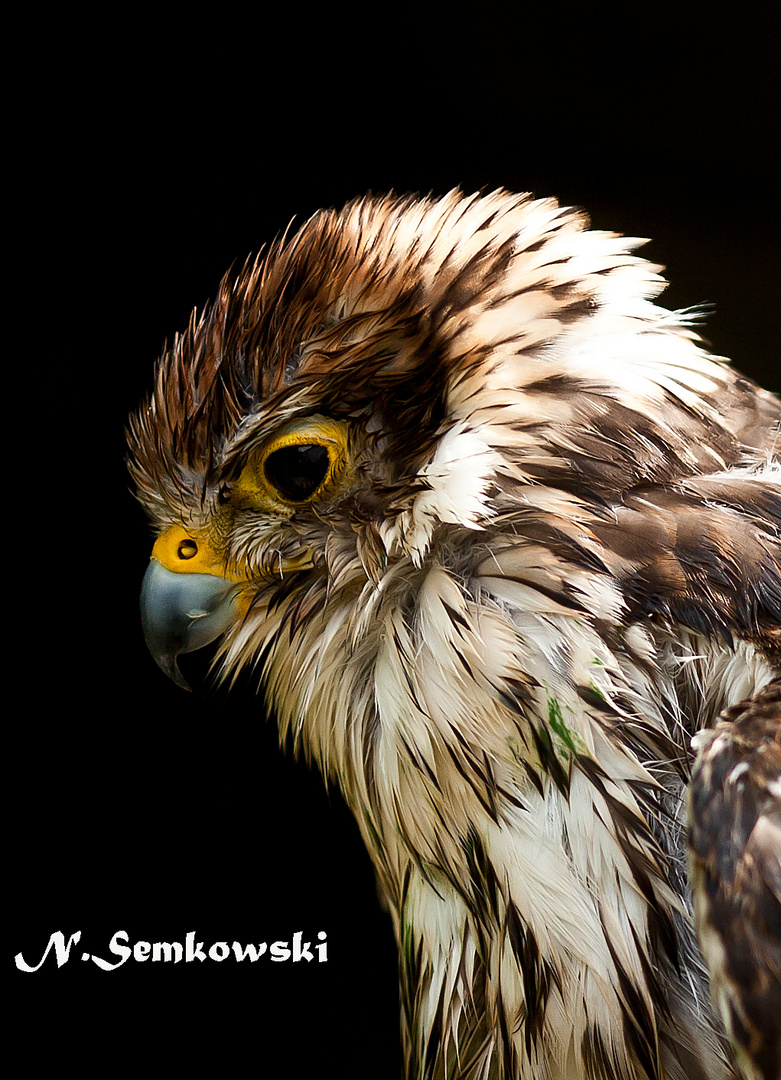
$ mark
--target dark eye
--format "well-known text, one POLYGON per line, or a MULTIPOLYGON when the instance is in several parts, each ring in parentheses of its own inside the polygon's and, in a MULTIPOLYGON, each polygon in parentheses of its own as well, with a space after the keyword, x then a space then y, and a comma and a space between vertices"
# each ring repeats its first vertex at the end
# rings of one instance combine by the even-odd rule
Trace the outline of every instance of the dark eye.
POLYGON ((330 462, 328 449, 324 446, 316 444, 292 444, 274 451, 266 457, 263 467, 267 481, 284 500, 292 502, 304 502, 314 495, 328 474, 330 462))

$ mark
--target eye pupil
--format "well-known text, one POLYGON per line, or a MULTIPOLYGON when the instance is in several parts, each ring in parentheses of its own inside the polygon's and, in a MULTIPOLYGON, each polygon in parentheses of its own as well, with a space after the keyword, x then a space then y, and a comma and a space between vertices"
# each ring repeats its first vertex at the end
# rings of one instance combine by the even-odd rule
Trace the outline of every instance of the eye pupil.
POLYGON ((327 475, 330 462, 328 449, 324 446, 316 444, 295 444, 279 448, 269 454, 264 463, 265 476, 270 485, 285 499, 292 502, 304 501, 313 496, 327 475))

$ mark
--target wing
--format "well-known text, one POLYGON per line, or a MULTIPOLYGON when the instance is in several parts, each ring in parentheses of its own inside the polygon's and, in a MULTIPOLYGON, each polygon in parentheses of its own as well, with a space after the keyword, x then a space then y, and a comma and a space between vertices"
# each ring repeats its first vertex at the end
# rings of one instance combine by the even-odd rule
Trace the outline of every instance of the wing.
POLYGON ((755 698, 729 709, 712 730, 702 732, 695 740, 697 755, 690 788, 690 849, 696 924, 703 953, 710 972, 712 997, 737 1050, 740 1065, 749 1080, 777 1080, 781 1073, 781 814, 781 679, 776 679, 755 698))

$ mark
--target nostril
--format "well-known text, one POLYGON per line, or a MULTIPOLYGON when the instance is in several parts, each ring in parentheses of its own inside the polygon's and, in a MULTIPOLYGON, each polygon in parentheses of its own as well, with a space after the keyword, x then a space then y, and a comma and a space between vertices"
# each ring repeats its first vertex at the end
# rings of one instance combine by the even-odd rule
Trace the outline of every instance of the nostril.
POLYGON ((179 543, 177 550, 178 557, 183 560, 190 560, 198 554, 198 548, 196 542, 189 538, 186 538, 179 543))

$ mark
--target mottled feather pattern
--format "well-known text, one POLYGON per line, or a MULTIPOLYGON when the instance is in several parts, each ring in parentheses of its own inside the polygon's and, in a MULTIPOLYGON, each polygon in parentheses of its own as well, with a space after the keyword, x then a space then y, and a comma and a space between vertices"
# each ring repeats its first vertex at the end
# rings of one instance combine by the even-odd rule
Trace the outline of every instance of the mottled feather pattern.
POLYGON ((688 906, 685 798, 692 760, 691 736, 742 699, 752 700, 781 668, 781 470, 774 457, 781 403, 703 349, 686 314, 678 317, 653 303, 664 284, 658 269, 634 253, 640 242, 589 229, 584 212, 503 192, 465 198, 455 191, 441 199, 368 198, 322 213, 223 280, 216 300, 162 356, 152 396, 130 424, 131 466, 141 500, 160 531, 174 522, 209 531, 227 566, 247 567, 252 580, 246 615, 224 636, 217 661, 226 677, 244 667, 259 671, 282 734, 340 787, 362 830, 399 943, 403 1031, 408 1077, 430 1080, 725 1080, 739 1075, 709 998, 707 976, 688 906), (288 421, 319 415, 347 424, 350 478, 311 504, 277 516, 231 503, 230 491, 249 454, 288 421), (276 568, 303 552, 307 567, 282 574, 276 568))
POLYGON ((781 679, 775 679, 754 699, 732 707, 714 727, 695 736, 697 755, 690 792, 691 817, 690 844, 696 899, 695 912, 700 940, 709 964, 714 999, 739 1052, 739 1058, 750 1080, 775 1080, 781 1073, 781 1027, 779 1023, 777 989, 781 982, 781 679))

